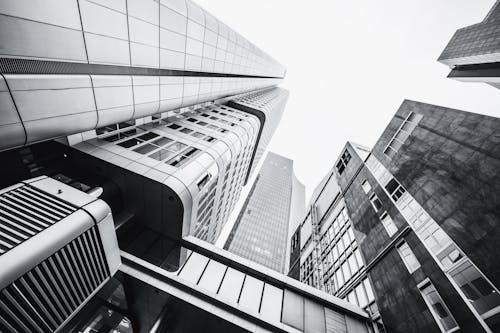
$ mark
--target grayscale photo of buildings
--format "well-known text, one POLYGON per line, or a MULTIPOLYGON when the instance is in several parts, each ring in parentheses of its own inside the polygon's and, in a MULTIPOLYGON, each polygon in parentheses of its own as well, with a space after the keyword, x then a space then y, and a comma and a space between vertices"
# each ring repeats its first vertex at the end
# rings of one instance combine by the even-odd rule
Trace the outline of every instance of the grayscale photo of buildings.
POLYGON ((403 5, 399 0, 368 1, 316 0, 312 2, 207 0, 0 0, 0 333, 76 332, 80 333, 243 332, 340 333, 500 333, 500 10, 500 0, 422 0, 403 5))

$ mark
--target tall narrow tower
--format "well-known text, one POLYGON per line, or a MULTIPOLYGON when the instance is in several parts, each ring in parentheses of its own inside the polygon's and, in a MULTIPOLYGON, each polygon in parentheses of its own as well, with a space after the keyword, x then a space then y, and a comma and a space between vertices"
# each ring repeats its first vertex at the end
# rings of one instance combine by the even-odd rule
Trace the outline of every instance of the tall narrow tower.
POLYGON ((290 222, 301 217, 304 210, 304 186, 296 178, 293 171, 293 161, 282 156, 270 152, 267 156, 228 238, 224 248, 233 253, 263 265, 274 270, 281 272, 285 272, 288 232, 290 222))

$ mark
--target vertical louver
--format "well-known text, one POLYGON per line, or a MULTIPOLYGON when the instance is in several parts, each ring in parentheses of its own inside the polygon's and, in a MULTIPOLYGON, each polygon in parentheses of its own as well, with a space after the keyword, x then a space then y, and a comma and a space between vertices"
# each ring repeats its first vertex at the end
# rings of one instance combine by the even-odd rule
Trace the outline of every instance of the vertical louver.
POLYGON ((1 255, 40 232, 69 215, 77 209, 76 207, 59 199, 32 186, 26 184, 22 186, 1 194, 0 195, 0 255, 1 255))
MULTIPOLYGON (((61 325, 102 283, 110 275, 106 262, 104 253, 96 226, 92 227, 63 247, 18 279, 2 290, 0 296, 0 332, 55 332, 61 325)), ((63 209, 56 205, 56 201, 45 194, 39 193, 45 195, 37 198, 37 200, 46 199, 55 214, 67 214, 73 208, 68 205, 63 209)), ((29 193, 31 189, 24 189, 16 192, 29 193)))

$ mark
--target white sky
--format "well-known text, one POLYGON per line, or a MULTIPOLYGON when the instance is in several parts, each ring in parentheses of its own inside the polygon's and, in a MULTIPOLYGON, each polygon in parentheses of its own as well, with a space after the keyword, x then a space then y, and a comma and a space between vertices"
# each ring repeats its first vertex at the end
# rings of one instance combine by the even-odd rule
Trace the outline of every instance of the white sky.
POLYGON ((269 147, 270 150, 294 159, 296 176, 305 184, 307 200, 315 187, 331 167, 347 140, 372 147, 391 118, 405 98, 500 117, 500 90, 481 83, 464 83, 445 78, 450 70, 436 60, 456 29, 482 20, 495 0, 306 0, 194 0, 200 5, 286 66, 288 75, 281 86, 290 90, 290 97, 281 122, 269 147))

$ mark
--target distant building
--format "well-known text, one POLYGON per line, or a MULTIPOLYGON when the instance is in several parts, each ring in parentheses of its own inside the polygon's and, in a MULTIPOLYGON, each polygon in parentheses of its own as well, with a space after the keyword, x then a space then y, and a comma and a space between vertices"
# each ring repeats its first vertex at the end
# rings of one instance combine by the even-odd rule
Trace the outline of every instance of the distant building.
POLYGON ((438 60, 442 63, 447 65, 452 69, 448 77, 454 79, 466 82, 484 82, 500 89, 500 0, 496 2, 482 22, 469 26, 457 30, 440 56, 438 60))
POLYGON ((313 195, 307 217, 295 234, 298 241, 291 243, 291 253, 300 250, 300 280, 367 309, 378 324, 378 329, 390 332, 496 332, 500 330, 500 269, 499 247, 500 231, 500 156, 499 143, 500 119, 412 101, 405 100, 371 151, 350 142, 346 145, 335 165, 313 195))
POLYGON ((288 245, 289 226, 303 216, 305 188, 296 178, 293 169, 293 161, 277 154, 269 152, 257 177, 228 237, 224 248, 233 253, 282 273, 286 271, 288 267, 286 258, 288 245))

